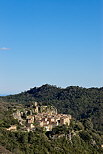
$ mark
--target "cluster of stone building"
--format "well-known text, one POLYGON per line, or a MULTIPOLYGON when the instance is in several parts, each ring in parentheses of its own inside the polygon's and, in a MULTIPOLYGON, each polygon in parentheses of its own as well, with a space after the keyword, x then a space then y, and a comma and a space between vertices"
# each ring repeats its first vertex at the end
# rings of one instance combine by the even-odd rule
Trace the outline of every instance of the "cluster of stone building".
POLYGON ((23 111, 18 110, 15 112, 13 114, 14 119, 18 119, 19 123, 23 126, 25 126, 21 128, 27 131, 29 131, 35 129, 37 127, 42 127, 47 131, 51 131, 55 126, 66 125, 70 125, 71 115, 62 114, 58 114, 56 108, 52 106, 39 106, 37 102, 36 101, 33 105, 23 111), (23 119, 23 115, 25 114, 25 119, 23 119), (29 116, 28 114, 29 111, 29 116))
POLYGON ((46 131, 51 131, 53 127, 65 124, 66 126, 66 124, 69 125, 70 123, 71 116, 70 115, 58 114, 53 114, 53 115, 46 113, 38 113, 37 115, 33 116, 28 116, 27 119, 27 126, 32 129, 33 128, 35 127, 36 126, 44 127, 46 131), (35 121, 35 126, 33 124, 35 121))

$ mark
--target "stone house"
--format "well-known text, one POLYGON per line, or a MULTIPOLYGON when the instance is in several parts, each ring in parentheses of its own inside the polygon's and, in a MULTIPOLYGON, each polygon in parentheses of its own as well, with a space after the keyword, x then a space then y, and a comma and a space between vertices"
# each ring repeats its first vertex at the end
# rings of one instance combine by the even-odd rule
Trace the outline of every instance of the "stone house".
POLYGON ((17 130, 17 126, 16 125, 12 125, 8 128, 7 129, 7 130, 12 131, 16 131, 17 130))
POLYGON ((27 115, 26 122, 30 124, 33 123, 34 123, 34 116, 30 116, 32 115, 28 116, 27 115))

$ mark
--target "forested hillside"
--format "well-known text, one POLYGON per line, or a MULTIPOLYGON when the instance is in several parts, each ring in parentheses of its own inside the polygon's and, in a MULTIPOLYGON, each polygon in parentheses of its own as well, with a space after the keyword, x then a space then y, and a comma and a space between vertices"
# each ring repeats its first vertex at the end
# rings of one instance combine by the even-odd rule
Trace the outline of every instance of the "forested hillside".
POLYGON ((103 153, 103 149, 101 146, 103 143, 103 135, 100 133, 90 129, 85 128, 82 124, 83 123, 73 121, 69 127, 62 125, 64 126, 58 126, 53 129, 52 132, 43 132, 43 130, 39 128, 34 131, 27 132, 19 131, 20 130, 13 132, 5 130, 5 128, 0 127, 0 144, 2 148, 2 154, 9 154, 9 151, 13 153, 11 154, 101 154, 103 153), (4 151, 5 149, 9 150, 8 152, 4 151))
POLYGON ((0 97, 0 100, 11 103, 17 103, 28 104, 34 101, 38 101, 41 104, 49 105, 49 104, 53 105, 57 108, 59 113, 65 113, 70 114, 75 118, 85 123, 85 122, 90 124, 90 127, 92 127, 97 130, 102 131, 103 129, 103 88, 84 88, 76 86, 71 86, 64 89, 65 88, 59 88, 55 86, 47 85, 47 84, 40 87, 35 87, 27 91, 16 95, 12 95, 4 97, 0 97))

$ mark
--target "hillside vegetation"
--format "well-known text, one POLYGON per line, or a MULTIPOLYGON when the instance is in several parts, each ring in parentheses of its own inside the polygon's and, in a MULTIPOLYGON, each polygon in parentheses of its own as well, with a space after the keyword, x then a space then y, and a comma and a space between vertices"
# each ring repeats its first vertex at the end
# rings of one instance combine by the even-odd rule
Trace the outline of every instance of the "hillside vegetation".
POLYGON ((44 85, 37 88, 33 88, 27 91, 16 95, 12 95, 3 97, 0 97, 0 153, 4 153, 4 154, 8 153, 19 154, 94 154, 102 154, 103 150, 102 145, 103 147, 103 88, 90 88, 88 89, 80 87, 71 86, 64 89, 49 85, 44 85), (34 131, 26 132, 19 129, 21 127, 16 119, 13 118, 13 110, 16 108, 22 108, 26 106, 24 105, 29 105, 35 101, 37 101, 41 105, 52 105, 57 108, 59 113, 71 114, 73 117, 69 126, 64 125, 55 127, 51 132, 45 132, 42 128, 38 127, 34 131), (9 131, 6 129, 12 125, 17 125, 17 131, 9 131))
POLYGON ((16 103, 29 104, 32 102, 36 101, 44 105, 50 105, 48 104, 55 106, 58 110, 59 113, 63 113, 70 114, 75 118, 78 120, 82 121, 84 123, 89 123, 88 125, 94 129, 100 131, 102 131, 103 129, 103 88, 84 88, 76 86, 71 86, 64 89, 65 88, 59 88, 55 86, 47 85, 47 84, 40 87, 35 87, 27 91, 16 95, 12 95, 4 97, 0 97, 0 100, 4 101, 2 102, 16 103))

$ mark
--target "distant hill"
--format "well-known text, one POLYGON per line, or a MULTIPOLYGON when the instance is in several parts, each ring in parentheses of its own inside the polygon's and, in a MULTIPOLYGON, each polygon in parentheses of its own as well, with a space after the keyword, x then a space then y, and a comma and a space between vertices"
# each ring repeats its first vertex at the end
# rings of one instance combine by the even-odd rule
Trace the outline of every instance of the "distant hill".
POLYGON ((40 87, 35 87, 25 92, 19 94, 1 97, 0 98, 3 102, 8 102, 17 103, 28 104, 34 101, 36 101, 44 105, 53 105, 57 108, 59 113, 63 113, 70 114, 75 118, 79 120, 89 119, 93 123, 93 127, 97 130, 103 131, 103 87, 101 88, 84 88, 76 86, 72 86, 65 88, 61 88, 54 86, 52 86, 47 84, 40 87))

